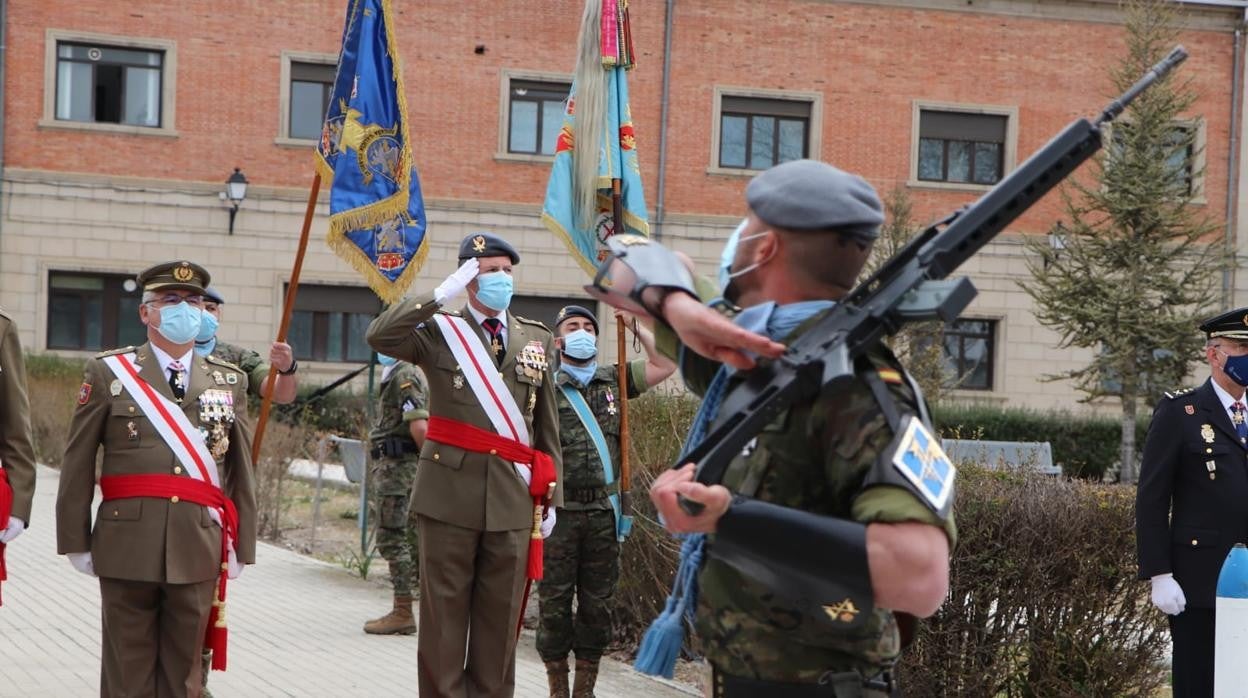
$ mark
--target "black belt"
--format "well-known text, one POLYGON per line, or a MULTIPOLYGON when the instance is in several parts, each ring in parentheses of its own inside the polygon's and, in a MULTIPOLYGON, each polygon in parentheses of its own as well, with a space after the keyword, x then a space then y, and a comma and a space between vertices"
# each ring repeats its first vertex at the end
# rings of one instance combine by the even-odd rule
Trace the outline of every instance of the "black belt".
POLYGON ((385 457, 399 457, 418 453, 420 449, 413 440, 399 437, 387 437, 372 441, 371 456, 375 459, 385 457))
POLYGON ((582 503, 592 503, 598 501, 607 497, 611 491, 606 487, 574 488, 569 488, 565 487, 564 494, 564 500, 582 503))
POLYGON ((792 683, 745 678, 726 674, 717 669, 713 669, 713 697, 718 698, 744 698, 757 696, 771 698, 873 698, 877 696, 900 698, 901 694, 888 671, 866 680, 856 671, 835 673, 830 671, 821 676, 818 683, 810 684, 792 683))

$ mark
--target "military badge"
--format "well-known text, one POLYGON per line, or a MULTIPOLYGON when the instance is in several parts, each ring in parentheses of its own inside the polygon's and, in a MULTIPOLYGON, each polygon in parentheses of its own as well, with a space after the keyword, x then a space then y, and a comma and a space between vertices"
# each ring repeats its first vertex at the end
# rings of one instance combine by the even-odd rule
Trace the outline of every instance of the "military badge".
POLYGON ((1189 415, 1194 415, 1195 411, 1194 405, 1184 405, 1185 413, 1189 415))
POLYGON ((1215 437, 1213 429, 1211 425, 1207 423, 1201 425, 1201 435, 1206 443, 1214 443, 1215 437))
POLYGON ((453 376, 452 381, 452 385, 454 389, 458 390, 463 389, 464 385, 464 377, 458 373, 453 376))
POLYGON ((1206 468, 1208 472, 1209 478, 1212 480, 1216 479, 1216 464, 1214 460, 1207 460, 1206 463, 1206 468))
POLYGON ((85 405, 89 400, 92 389, 92 385, 88 382, 84 382, 80 388, 77 401, 79 405, 85 405))
POLYGON ((486 248, 486 242, 484 236, 479 235, 474 237, 472 241, 473 249, 478 253, 483 253, 486 248))
POLYGON ((180 282, 190 282, 194 277, 194 272, 190 267, 188 262, 182 262, 181 264, 173 269, 172 273, 175 279, 180 282))
POLYGON ((910 418, 892 458, 892 464, 915 488, 920 495, 936 510, 942 510, 952 493, 956 469, 937 441, 918 418, 910 418))
POLYGON ((530 391, 527 407, 527 411, 531 414, 534 412, 536 399, 537 395, 536 391, 530 391))
POLYGON ((122 391, 122 382, 118 379, 114 379, 110 384, 109 391, 111 396, 115 397, 119 396, 122 391))
POLYGON ((230 385, 234 385, 238 383, 238 375, 234 373, 229 373, 225 375, 225 379, 226 383, 230 385))
POLYGON ((609 387, 605 391, 605 398, 607 402, 607 413, 613 416, 617 414, 618 410, 615 404, 614 396, 609 387))
POLYGON ((225 379, 223 374, 218 370, 214 370, 212 373, 212 377, 216 385, 221 385, 225 384, 225 379))
POLYGON ((823 606, 823 610, 831 620, 843 623, 851 623, 860 612, 849 597, 841 602, 836 604, 828 604, 823 606))
POLYGON ((135 421, 130 421, 126 424, 127 432, 127 439, 130 441, 138 441, 139 435, 135 421))

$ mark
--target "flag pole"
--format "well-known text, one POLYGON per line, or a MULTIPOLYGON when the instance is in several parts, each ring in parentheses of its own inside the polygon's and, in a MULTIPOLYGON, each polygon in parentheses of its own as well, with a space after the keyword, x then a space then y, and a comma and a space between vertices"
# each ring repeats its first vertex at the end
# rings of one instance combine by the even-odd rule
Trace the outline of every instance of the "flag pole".
MULTIPOLYGON (((620 424, 620 512, 622 520, 631 515, 631 500, 630 485, 631 479, 629 459, 629 437, 627 371, 627 348, 624 322, 617 322, 617 330, 618 352, 617 357, 618 369, 620 424)), ((612 199, 613 231, 617 234, 623 230, 623 208, 621 194, 622 184, 620 178, 612 178, 612 199)))
MULTIPOLYGON (((321 181, 321 176, 318 171, 313 178, 298 247, 292 270, 276 341, 285 342, 295 299, 302 265, 308 242, 311 223, 315 212, 321 181)), ((266 379, 259 417, 252 445, 252 463, 258 462, 263 436, 271 406, 277 374, 271 365, 266 379)))

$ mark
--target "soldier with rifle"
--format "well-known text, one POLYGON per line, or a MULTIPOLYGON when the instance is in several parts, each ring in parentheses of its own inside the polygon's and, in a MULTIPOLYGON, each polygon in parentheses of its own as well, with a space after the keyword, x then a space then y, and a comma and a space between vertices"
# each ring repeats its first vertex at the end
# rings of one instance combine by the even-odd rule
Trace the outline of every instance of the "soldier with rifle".
POLYGON ((682 457, 651 488, 651 497, 668 529, 685 535, 675 592, 638 652, 638 669, 669 675, 685 617, 692 615, 713 673, 712 696, 875 698, 898 694, 891 670, 915 621, 935 612, 948 592, 950 552, 957 538, 951 506, 955 469, 938 446, 918 387, 881 340, 907 321, 956 318, 976 293, 967 279, 941 281, 1101 146, 1101 126, 1187 55, 1178 48, 1095 121, 1079 119, 973 205, 927 230, 851 294, 883 219, 879 198, 865 180, 820 162, 786 162, 759 175, 747 187, 748 216, 728 241, 721 262, 719 291, 730 306, 725 313, 702 304, 717 289, 697 284, 678 256, 643 237, 615 236, 590 292, 608 303, 656 317, 659 349, 679 358, 682 376, 704 398, 682 457))

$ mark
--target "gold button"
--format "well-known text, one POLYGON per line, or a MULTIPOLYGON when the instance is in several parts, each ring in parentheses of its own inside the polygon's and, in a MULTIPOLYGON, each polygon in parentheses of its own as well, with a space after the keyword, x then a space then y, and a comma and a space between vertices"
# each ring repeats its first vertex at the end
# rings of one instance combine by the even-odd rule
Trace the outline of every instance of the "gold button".
POLYGON ((179 466, 175 466, 173 470, 174 474, 179 474, 183 471, 182 470, 179 466))
POLYGON ((113 510, 112 514, 115 517, 119 516, 119 510, 113 510))
POLYGON ((1192 547, 1193 546, 1197 546, 1198 545, 1198 541, 1197 539, 1193 539, 1191 542, 1192 547))
POLYGON ((432 457, 433 457, 434 460, 439 460, 440 456, 440 454, 435 452, 432 457))
POLYGON ((500 372, 499 371, 499 375, 498 373, 500 379, 504 378, 504 373, 500 372))
POLYGON ((134 406, 130 406, 129 408, 129 412, 132 413, 136 412, 135 411, 135 407, 134 406))
POLYGON ((491 449, 490 451, 490 455, 497 455, 497 450, 495 449, 491 449))
POLYGON ((1212 453, 1212 449, 1211 448, 1207 448, 1206 451, 1206 453, 1212 453))
POLYGON ((422 304, 418 303, 413 307, 418 310, 422 308, 422 304))
POLYGON ((221 570, 226 571, 228 571, 228 563, 222 561, 221 566, 221 570))
POLYGON ((179 497, 175 495, 170 498, 171 503, 177 503, 180 501, 179 497))

